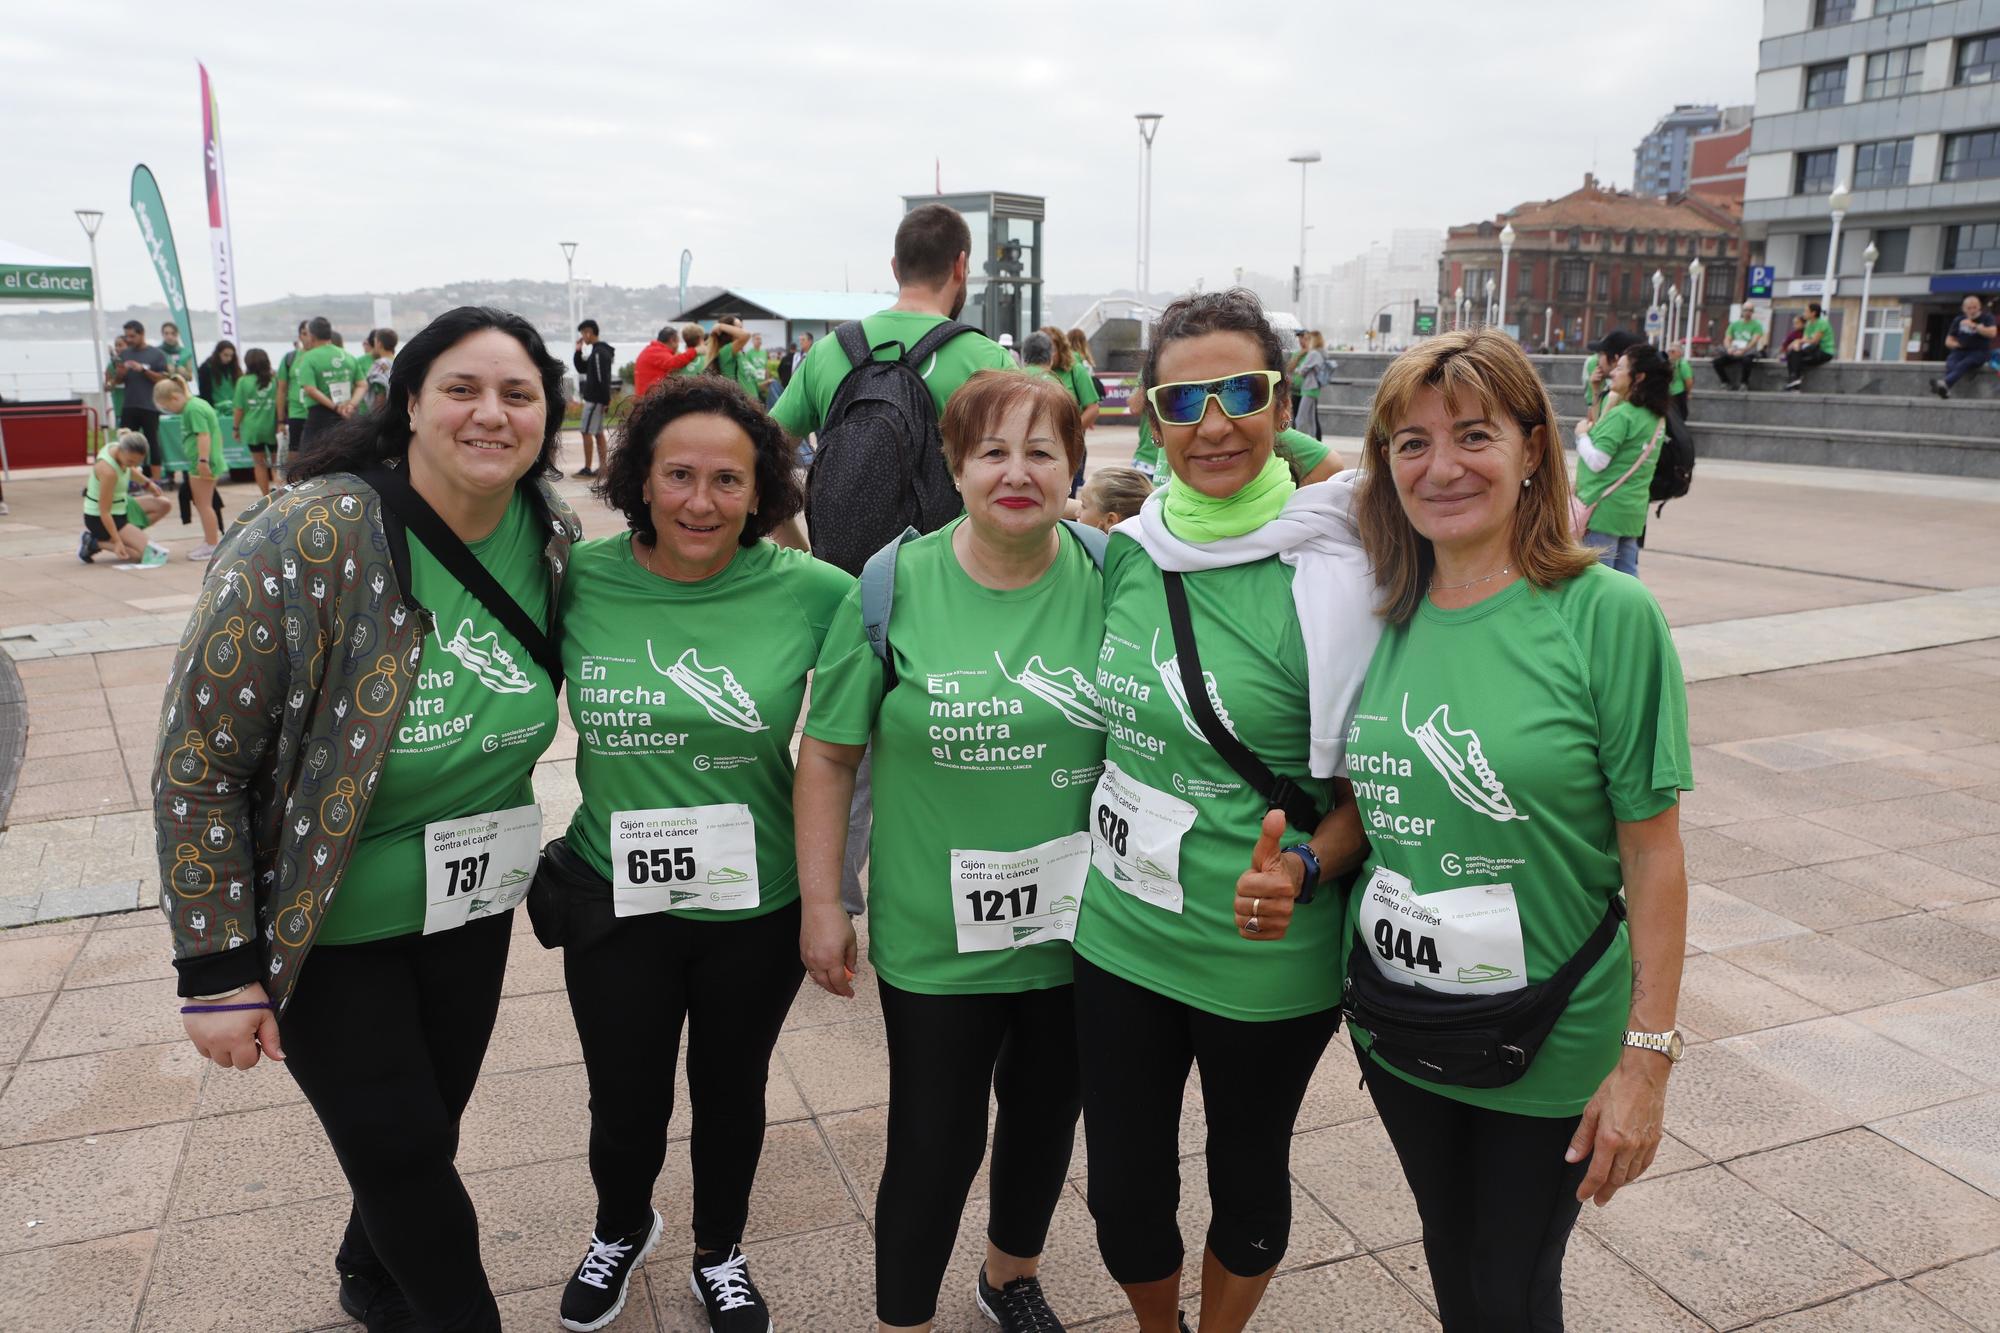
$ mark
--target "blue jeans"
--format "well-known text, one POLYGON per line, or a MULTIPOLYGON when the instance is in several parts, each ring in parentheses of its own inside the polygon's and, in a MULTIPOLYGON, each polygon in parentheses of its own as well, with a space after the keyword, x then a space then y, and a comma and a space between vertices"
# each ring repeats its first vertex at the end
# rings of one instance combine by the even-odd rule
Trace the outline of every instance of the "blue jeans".
POLYGON ((1956 384, 1959 379, 1985 365, 1990 354, 1987 350, 1974 351, 1963 349, 1955 349, 1948 352, 1943 381, 1948 388, 1956 384))
POLYGON ((1585 533, 1585 544, 1598 552, 1600 563, 1636 577, 1638 568, 1639 546, 1637 536, 1618 536, 1591 531, 1585 533))

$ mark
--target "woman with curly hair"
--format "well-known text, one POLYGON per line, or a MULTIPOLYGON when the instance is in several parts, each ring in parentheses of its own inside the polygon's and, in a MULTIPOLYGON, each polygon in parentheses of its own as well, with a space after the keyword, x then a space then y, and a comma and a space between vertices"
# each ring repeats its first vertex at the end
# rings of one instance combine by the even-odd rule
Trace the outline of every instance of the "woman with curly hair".
POLYGON ((563 1326, 594 1330, 616 1318, 631 1278, 664 1229, 650 1199, 664 1159, 682 1024, 689 1022, 688 1074, 693 1102, 693 1256, 688 1279, 714 1330, 767 1329, 771 1321, 739 1248, 764 1135, 766 1071, 781 1025, 802 981, 799 896, 793 839, 791 737, 828 624, 855 581, 843 571, 765 539, 801 509, 802 495, 785 434, 732 380, 700 376, 665 379, 642 400, 619 432, 595 494, 624 515, 629 531, 579 545, 565 590, 562 650, 582 800, 565 836, 549 844, 532 909, 545 944, 563 944, 567 987, 590 1083, 589 1163, 598 1198, 594 1235, 560 1302, 563 1326))

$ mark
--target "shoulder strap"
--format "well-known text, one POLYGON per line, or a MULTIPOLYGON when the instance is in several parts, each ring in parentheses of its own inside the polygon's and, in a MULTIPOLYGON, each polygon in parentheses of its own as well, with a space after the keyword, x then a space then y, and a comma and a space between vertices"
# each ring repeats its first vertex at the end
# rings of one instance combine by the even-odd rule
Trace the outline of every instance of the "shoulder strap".
POLYGON ((1290 778, 1276 776, 1214 713, 1198 657, 1188 601, 1180 572, 1161 570, 1182 687, 1190 711, 1214 750, 1273 808, 1282 809, 1293 827, 1310 832, 1316 830, 1323 816, 1314 800, 1290 778))
POLYGON ((1624 898, 1614 893, 1605 913, 1589 938, 1543 985, 1544 993, 1559 996, 1565 1002, 1581 979, 1594 967, 1615 940, 1619 925, 1627 918, 1627 908, 1624 898))
POLYGON ((1667 419, 1664 415, 1660 418, 1653 435, 1638 457, 1628 469, 1602 493, 1592 505, 1592 511, 1618 489, 1643 465, 1660 439, 1666 428, 1667 419))
POLYGON ((861 321, 855 320, 839 325, 835 332, 836 340, 849 361, 850 368, 858 368, 872 359, 872 351, 861 321))
POLYGON ((921 372, 922 365, 946 343, 964 334, 980 332, 973 326, 953 320, 947 319, 924 334, 903 358, 906 363, 921 372))
POLYGON ((1099 529, 1075 520, 1063 519, 1062 524, 1082 547, 1097 568, 1101 571, 1104 565, 1108 543, 1108 535, 1099 529))
POLYGON ((872 650, 883 664, 885 679, 884 694, 896 687, 897 676, 888 638, 889 625, 893 607, 895 573, 901 545, 922 535, 913 527, 906 527, 903 532, 868 558, 860 576, 860 600, 865 632, 872 650))
MULTIPOLYGON (((564 675, 556 638, 559 622, 556 596, 549 597, 549 629, 538 626, 414 488, 401 468, 376 468, 359 475, 378 492, 387 508, 410 530, 467 591, 473 595, 521 643, 549 677, 553 687, 560 691, 564 675)), ((530 485, 526 495, 535 514, 538 540, 546 540, 550 518, 538 492, 530 485)))

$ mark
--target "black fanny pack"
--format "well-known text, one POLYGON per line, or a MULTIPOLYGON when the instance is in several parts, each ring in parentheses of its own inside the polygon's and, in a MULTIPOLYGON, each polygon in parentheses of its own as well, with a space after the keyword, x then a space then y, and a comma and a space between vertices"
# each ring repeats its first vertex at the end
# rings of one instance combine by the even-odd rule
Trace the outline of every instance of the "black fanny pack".
POLYGON ((1388 1065, 1427 1082, 1484 1089, 1505 1086, 1521 1078, 1564 1011, 1576 986, 1609 949, 1627 912, 1622 897, 1614 896, 1601 922, 1581 948, 1545 981, 1507 992, 1487 995, 1451 995, 1387 979, 1367 954, 1371 946, 1357 936, 1350 950, 1342 1007, 1348 1022, 1372 1035, 1372 1053, 1388 1065))
POLYGON ((546 949, 586 950, 609 936, 617 927, 611 883, 568 847, 564 837, 546 843, 525 902, 535 937, 546 949))

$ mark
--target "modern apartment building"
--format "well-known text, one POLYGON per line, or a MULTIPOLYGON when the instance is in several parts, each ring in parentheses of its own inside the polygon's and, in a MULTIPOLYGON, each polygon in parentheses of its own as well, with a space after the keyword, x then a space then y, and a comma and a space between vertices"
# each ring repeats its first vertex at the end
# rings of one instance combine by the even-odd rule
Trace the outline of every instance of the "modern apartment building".
POLYGON ((1751 109, 1747 107, 1722 108, 1714 105, 1681 104, 1661 118, 1635 149, 1633 193, 1659 197, 1687 193, 1691 187, 1691 160, 1695 139, 1714 132, 1739 128, 1748 123, 1751 109))
POLYGON ((1782 328, 1807 300, 1822 296, 1832 238, 1831 193, 1841 183, 1850 189, 1827 305, 1839 330, 1842 358, 1862 355, 1858 327, 1865 323, 1869 358, 1941 358, 1947 322, 1967 292, 2000 292, 2000 0, 1766 0, 1743 214, 1746 234, 1775 272, 1773 328, 1782 328), (1877 252, 1866 319, 1860 318, 1864 256, 1871 243, 1877 252))

